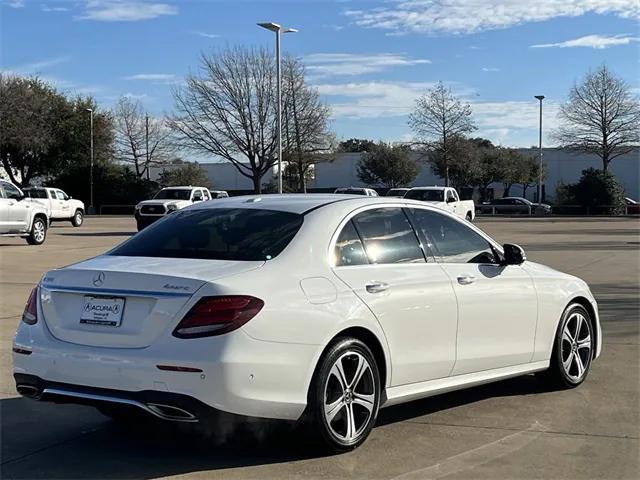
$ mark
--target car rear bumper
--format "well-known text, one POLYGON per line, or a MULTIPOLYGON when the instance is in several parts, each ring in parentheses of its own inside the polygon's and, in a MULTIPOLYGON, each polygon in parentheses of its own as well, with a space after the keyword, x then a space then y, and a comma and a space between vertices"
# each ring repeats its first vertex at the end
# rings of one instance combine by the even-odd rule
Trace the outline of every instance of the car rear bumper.
MULTIPOLYGON (((195 400, 213 409, 241 416, 293 420, 299 419, 306 407, 308 386, 318 354, 319 346, 258 341, 240 330, 216 337, 196 339, 179 339, 169 336, 146 348, 110 348, 85 346, 61 341, 52 336, 41 321, 32 326, 21 324, 14 340, 13 364, 15 378, 37 377, 35 396, 42 400, 50 400, 51 395, 41 395, 45 385, 63 384, 85 389, 102 389, 118 392, 126 398, 146 398, 147 391, 159 395, 181 395, 195 400), (170 371, 166 367, 180 367, 170 371)), ((67 397, 65 401, 73 401, 74 395, 56 395, 67 397)), ((78 403, 85 403, 87 399, 76 396, 78 403)), ((29 391, 20 392, 29 397, 29 391)))

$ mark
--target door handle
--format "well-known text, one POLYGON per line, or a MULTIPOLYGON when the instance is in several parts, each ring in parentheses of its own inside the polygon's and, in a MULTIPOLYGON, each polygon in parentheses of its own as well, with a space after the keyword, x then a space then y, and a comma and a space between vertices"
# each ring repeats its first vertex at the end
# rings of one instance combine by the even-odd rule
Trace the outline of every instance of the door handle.
POLYGON ((467 285, 471 284, 475 282, 475 277, 471 275, 462 275, 457 277, 457 280, 460 285, 467 285))
POLYGON ((368 292, 373 294, 378 293, 380 293, 386 291, 389 287, 388 283, 374 281, 374 282, 367 283, 365 287, 367 291, 368 292))

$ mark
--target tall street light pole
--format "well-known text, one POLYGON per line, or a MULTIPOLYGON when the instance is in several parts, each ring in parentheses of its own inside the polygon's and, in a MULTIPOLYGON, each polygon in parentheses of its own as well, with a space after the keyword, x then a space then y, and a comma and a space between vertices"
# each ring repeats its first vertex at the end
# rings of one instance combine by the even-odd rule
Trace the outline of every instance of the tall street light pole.
POLYGON ((278 193, 283 193, 283 179, 282 156, 282 111, 281 88, 281 33, 294 33, 298 31, 297 29, 289 28, 285 28, 277 24, 270 22, 264 22, 256 24, 261 27, 274 32, 276 35, 276 61, 277 83, 277 125, 278 147, 278 193))
POLYGON ((535 98, 539 100, 539 163, 539 169, 538 192, 538 203, 542 205, 542 191, 543 169, 543 163, 542 140, 542 103, 545 96, 543 95, 536 95, 535 98))
POLYGON ((88 210, 88 214, 95 214, 94 202, 93 187, 93 180, 94 158, 94 142, 93 119, 93 109, 87 107, 86 111, 90 113, 90 202, 88 210))

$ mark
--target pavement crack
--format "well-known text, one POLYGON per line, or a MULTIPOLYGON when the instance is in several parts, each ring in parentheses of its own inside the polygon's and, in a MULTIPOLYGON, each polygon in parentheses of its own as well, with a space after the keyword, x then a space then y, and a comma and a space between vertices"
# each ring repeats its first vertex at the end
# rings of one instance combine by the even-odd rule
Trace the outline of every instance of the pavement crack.
MULTIPOLYGON (((520 428, 504 427, 498 427, 482 425, 465 425, 449 423, 434 422, 414 420, 408 420, 407 423, 426 425, 465 428, 472 428, 503 431, 513 431, 518 432, 522 430, 520 428)), ((623 439, 640 440, 640 436, 603 434, 591 433, 570 432, 555 430, 529 430, 531 431, 545 434, 575 436, 582 436, 604 438, 612 438, 623 439)))

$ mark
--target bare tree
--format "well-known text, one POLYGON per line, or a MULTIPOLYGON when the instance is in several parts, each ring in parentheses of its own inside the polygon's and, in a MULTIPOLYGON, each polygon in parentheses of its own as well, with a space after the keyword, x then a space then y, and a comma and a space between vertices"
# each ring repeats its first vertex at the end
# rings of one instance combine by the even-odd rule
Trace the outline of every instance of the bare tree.
POLYGON ((580 84, 576 84, 570 91, 568 100, 561 108, 559 116, 562 123, 555 136, 559 143, 578 152, 596 154, 602 159, 603 171, 607 171, 610 161, 629 152, 640 143, 640 100, 632 95, 629 86, 620 78, 615 75, 603 64, 595 71, 590 71, 580 84))
POLYGON ((150 166, 167 162, 175 150, 171 137, 171 131, 167 126, 165 120, 151 117, 145 111, 140 101, 123 96, 118 101, 113 110, 116 135, 116 156, 118 160, 132 164, 138 177, 148 176, 150 166))
POLYGON ((263 49, 250 49, 243 47, 233 47, 214 54, 201 56, 200 75, 188 75, 184 88, 174 89, 175 112, 169 121, 171 128, 178 133, 181 145, 197 153, 217 156, 233 164, 240 174, 252 180, 256 194, 261 192, 261 178, 277 163, 276 97, 275 93, 276 85, 275 67, 272 54, 263 49))
POLYGON ((306 181, 312 166, 319 161, 326 161, 327 155, 333 148, 333 137, 329 130, 330 109, 320 98, 318 90, 306 84, 304 67, 299 60, 291 57, 286 57, 283 66, 283 144, 284 158, 288 165, 289 170, 294 169, 299 192, 306 193, 306 181))
POLYGON ((428 91, 417 99, 415 110, 409 117, 409 124, 412 128, 423 145, 429 147, 441 163, 446 185, 450 185, 450 176, 449 167, 457 141, 476 128, 471 118, 472 110, 470 104, 464 103, 458 98, 454 96, 451 90, 440 81, 437 86, 428 91))

